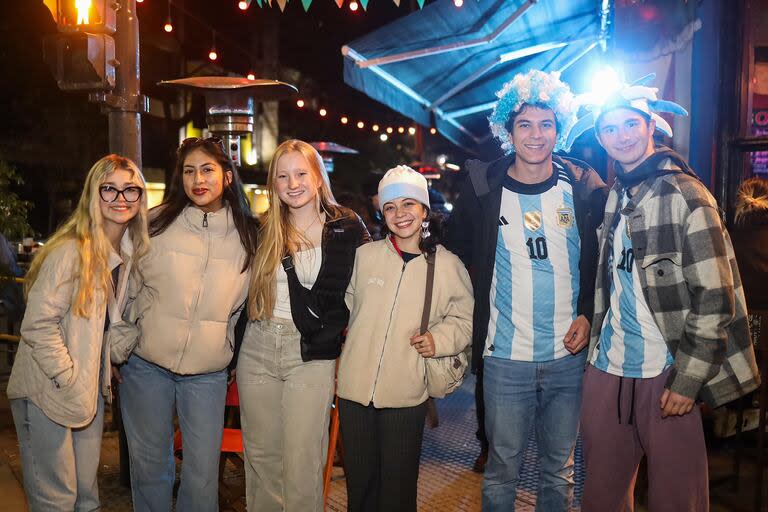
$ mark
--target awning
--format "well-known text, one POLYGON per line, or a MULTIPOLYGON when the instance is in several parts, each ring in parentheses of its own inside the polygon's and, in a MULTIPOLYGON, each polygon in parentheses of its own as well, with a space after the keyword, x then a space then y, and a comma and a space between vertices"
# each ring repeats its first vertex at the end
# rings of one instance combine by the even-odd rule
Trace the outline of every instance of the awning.
POLYGON ((563 79, 571 83, 591 60, 599 57, 600 52, 591 50, 600 47, 607 34, 611 0, 468 0, 458 9, 452 0, 438 0, 424 8, 385 26, 344 46, 344 79, 346 83, 424 126, 433 126, 454 143, 475 153, 492 147, 487 119, 495 103, 495 92, 516 73, 534 69, 563 71, 563 79))

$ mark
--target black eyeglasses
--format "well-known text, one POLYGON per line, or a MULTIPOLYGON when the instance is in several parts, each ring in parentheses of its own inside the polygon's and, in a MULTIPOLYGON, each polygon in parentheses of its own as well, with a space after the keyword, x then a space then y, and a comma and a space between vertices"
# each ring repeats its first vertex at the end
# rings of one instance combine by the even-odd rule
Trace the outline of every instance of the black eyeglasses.
POLYGON ((142 197, 143 189, 137 186, 129 186, 121 190, 109 185, 103 185, 99 187, 99 194, 102 200, 110 203, 116 201, 121 194, 124 200, 129 203, 133 203, 137 201, 142 197))

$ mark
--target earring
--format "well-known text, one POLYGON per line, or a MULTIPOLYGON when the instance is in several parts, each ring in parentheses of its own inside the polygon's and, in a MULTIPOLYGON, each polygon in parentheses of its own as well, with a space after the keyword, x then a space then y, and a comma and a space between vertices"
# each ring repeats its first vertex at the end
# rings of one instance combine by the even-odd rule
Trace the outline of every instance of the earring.
POLYGON ((424 239, 428 238, 431 234, 429 230, 429 221, 425 220, 426 221, 423 221, 421 225, 422 229, 421 237, 424 239))

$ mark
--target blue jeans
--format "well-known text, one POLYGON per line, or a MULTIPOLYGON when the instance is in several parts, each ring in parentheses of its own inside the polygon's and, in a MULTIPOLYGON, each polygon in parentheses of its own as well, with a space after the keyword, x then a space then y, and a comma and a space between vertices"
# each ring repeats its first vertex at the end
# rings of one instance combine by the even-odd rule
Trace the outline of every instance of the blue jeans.
POLYGON ((121 410, 129 449, 133 506, 136 512, 166 512, 172 509, 172 492, 175 479, 175 462, 173 450, 173 414, 177 412, 183 440, 183 459, 180 485, 177 497, 177 511, 218 512, 218 471, 222 438, 227 378, 226 370, 200 375, 178 375, 133 355, 120 370, 123 381, 120 385, 121 410))
POLYGON ((582 381, 586 357, 586 350, 579 354, 541 363, 514 361, 491 357, 484 358, 484 386, 486 431, 490 445, 489 457, 485 471, 482 492, 482 510, 486 512, 514 511, 521 464, 532 424, 535 428, 540 468, 536 510, 547 512, 567 511, 572 500, 574 483, 573 455, 578 429, 581 401, 582 381))
POLYGON ((75 429, 63 426, 50 420, 36 405, 26 398, 11 400, 11 408, 20 448, 24 486, 30 512, 68 512, 72 511, 87 512, 98 510, 100 506, 97 482, 97 476, 103 431, 104 405, 103 397, 99 394, 96 414, 92 422, 85 427, 75 429))

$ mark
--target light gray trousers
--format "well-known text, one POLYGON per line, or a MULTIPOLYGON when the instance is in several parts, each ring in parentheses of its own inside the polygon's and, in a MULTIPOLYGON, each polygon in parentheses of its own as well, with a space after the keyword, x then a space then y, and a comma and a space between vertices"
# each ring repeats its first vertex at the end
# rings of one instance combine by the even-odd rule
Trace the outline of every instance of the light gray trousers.
POLYGON ((99 393, 96 416, 86 427, 74 429, 53 422, 33 403, 25 398, 11 400, 11 408, 20 448, 25 492, 31 512, 88 512, 98 510, 100 506, 98 492, 97 478, 103 430, 104 410, 104 399, 99 393))
POLYGON ((237 378, 244 445, 247 507, 250 512, 321 512, 323 508, 323 472, 327 452, 330 409, 334 390, 335 364, 333 360, 303 362, 300 355, 300 334, 290 320, 274 319, 269 321, 251 322, 247 326, 237 365, 237 378))

